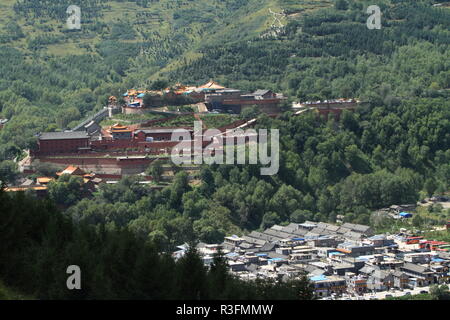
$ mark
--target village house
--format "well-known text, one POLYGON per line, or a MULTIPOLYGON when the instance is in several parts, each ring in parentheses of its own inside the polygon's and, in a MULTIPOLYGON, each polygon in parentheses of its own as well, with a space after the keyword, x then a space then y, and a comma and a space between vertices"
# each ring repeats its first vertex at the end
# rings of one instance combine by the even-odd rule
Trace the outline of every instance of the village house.
POLYGON ((333 274, 341 276, 344 276, 346 273, 351 272, 356 272, 355 264, 342 261, 339 262, 332 262, 331 265, 333 272, 333 274))
POLYGON ((368 255, 373 254, 374 250, 374 246, 372 245, 360 244, 353 242, 344 242, 337 245, 336 251, 340 252, 352 257, 355 257, 363 255, 368 255))
POLYGON ((375 269, 369 276, 367 280, 367 288, 370 290, 382 291, 386 291, 394 287, 394 278, 393 274, 387 271, 378 269, 375 269))
POLYGON ((348 272, 345 277, 347 286, 347 292, 352 293, 360 295, 366 292, 367 292, 367 277, 361 275, 357 275, 354 273, 348 272))
POLYGON ((405 273, 401 271, 397 270, 395 270, 391 272, 394 278, 394 287, 396 288, 403 289, 408 288, 409 284, 409 276, 405 273))
POLYGON ((329 276, 321 275, 320 276, 316 276, 308 278, 313 284, 315 293, 320 297, 330 296, 332 294, 341 294, 347 291, 347 284, 345 278, 340 277, 336 276, 329 276))
POLYGON ((417 286, 421 287, 423 286, 427 286, 434 283, 435 281, 433 272, 426 266, 407 262, 399 269, 409 276, 412 277, 411 281, 413 286, 417 286))
POLYGON ((311 239, 307 241, 307 244, 311 246, 318 247, 334 247, 336 246, 338 242, 335 237, 329 235, 327 236, 320 236, 316 238, 311 239))
POLYGON ((324 259, 329 257, 329 254, 336 251, 336 248, 334 247, 320 247, 318 248, 317 249, 317 253, 318 257, 322 258, 324 259))
POLYGON ((307 231, 311 231, 313 229, 317 227, 317 224, 313 222, 307 221, 305 221, 305 222, 298 225, 299 229, 303 229, 307 231))
POLYGON ((412 252, 408 253, 404 253, 403 255, 403 259, 406 263, 407 262, 415 264, 426 264, 430 262, 431 260, 431 253, 429 252, 412 252))
MULTIPOLYGON (((347 224, 344 230, 339 226, 323 223, 306 222, 302 224, 292 223, 287 226, 275 225, 261 232, 253 231, 247 235, 226 237, 222 246, 225 251, 229 250, 225 257, 229 262, 230 269, 242 278, 248 279, 265 278, 286 280, 304 273, 308 276, 318 297, 326 297, 332 295, 340 295, 346 292, 352 294, 359 295, 370 290, 375 291, 388 291, 393 288, 401 289, 424 286, 434 283, 444 283, 449 281, 450 254, 444 251, 428 252, 419 252, 419 250, 397 249, 398 253, 390 252, 380 252, 384 248, 389 248, 402 240, 386 235, 370 235, 372 232, 368 226, 347 224), (362 237, 363 241, 348 241, 343 235, 349 232, 359 233, 362 237), (319 241, 313 241, 322 237, 335 240, 335 245, 325 246, 319 241), (314 230, 330 233, 327 235, 308 235, 314 230)), ((205 265, 212 255, 209 251, 205 256, 205 265)))
POLYGON ((387 239, 386 235, 377 235, 367 238, 367 242, 373 245, 375 248, 389 246, 393 245, 396 246, 395 243, 396 242, 392 239, 387 239))
POLYGON ((434 281, 439 284, 446 283, 448 282, 450 278, 449 267, 449 262, 448 260, 444 260, 440 258, 433 258, 432 261, 433 261, 429 266, 430 270, 434 273, 434 281))
POLYGON ((235 235, 227 237, 226 237, 225 236, 224 243, 230 245, 231 245, 235 247, 238 247, 240 243, 241 243, 245 240, 235 235))
POLYGON ((340 227, 349 229, 354 232, 363 234, 364 235, 369 237, 373 235, 373 231, 371 227, 369 226, 357 224, 347 223, 345 223, 340 227))
POLYGON ((377 266, 379 269, 384 270, 391 270, 396 269, 400 267, 404 264, 404 261, 399 259, 395 258, 395 256, 390 256, 382 254, 376 254, 366 261, 366 265, 370 265, 377 266))

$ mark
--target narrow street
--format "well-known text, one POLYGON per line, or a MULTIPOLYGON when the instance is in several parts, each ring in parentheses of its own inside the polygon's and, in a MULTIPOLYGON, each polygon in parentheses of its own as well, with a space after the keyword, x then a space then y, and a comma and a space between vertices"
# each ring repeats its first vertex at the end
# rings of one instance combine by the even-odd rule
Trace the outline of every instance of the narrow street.
POLYGON ((397 290, 393 290, 378 292, 374 293, 370 292, 358 297, 346 295, 335 300, 381 300, 386 298, 386 296, 399 297, 404 296, 409 294, 411 295, 415 295, 420 294, 421 291, 424 291, 429 292, 430 288, 431 287, 427 286, 425 287, 419 287, 412 289, 404 289, 403 291, 396 289, 397 290))

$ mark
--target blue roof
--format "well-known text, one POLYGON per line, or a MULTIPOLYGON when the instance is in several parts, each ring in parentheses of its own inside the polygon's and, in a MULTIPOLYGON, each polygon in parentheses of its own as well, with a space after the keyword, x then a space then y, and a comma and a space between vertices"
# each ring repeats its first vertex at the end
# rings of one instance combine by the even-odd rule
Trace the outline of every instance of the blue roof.
POLYGON ((363 257, 356 257, 356 260, 363 261, 367 261, 370 259, 363 257))
POLYGON ((231 252, 229 253, 228 253, 224 256, 232 257, 239 256, 239 254, 235 252, 231 252))
POLYGON ((146 95, 143 93, 142 93, 138 95, 137 98, 142 98, 146 95))
POLYGON ((305 239, 303 238, 293 238, 290 240, 297 241, 302 241, 305 239))
POLYGON ((375 255, 371 254, 373 255, 363 255, 356 258, 359 259, 357 258, 365 259, 370 259, 375 257, 375 255))
POLYGON ((281 258, 273 258, 269 259, 269 261, 282 261, 285 259, 281 258))
POLYGON ((326 276, 324 275, 320 275, 316 276, 310 277, 310 280, 313 281, 322 281, 327 280, 326 276))
POLYGON ((259 257, 265 257, 269 255, 265 253, 259 253, 255 255, 259 257))
POLYGON ((437 262, 442 262, 446 260, 439 258, 438 258, 432 258, 432 261, 437 262))
POLYGON ((410 213, 404 212, 400 212, 399 215, 403 217, 410 217, 413 215, 410 213))
POLYGON ((368 238, 368 240, 385 240, 386 238, 386 236, 384 235, 375 235, 373 236, 368 238))

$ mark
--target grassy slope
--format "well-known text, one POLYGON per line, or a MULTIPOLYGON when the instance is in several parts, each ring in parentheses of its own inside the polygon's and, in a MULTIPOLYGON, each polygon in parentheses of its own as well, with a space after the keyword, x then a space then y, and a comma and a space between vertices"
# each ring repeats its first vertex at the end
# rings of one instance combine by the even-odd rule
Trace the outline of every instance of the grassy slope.
MULTIPOLYGON (((59 57, 71 55, 97 54, 97 46, 110 38, 113 24, 120 22, 131 24, 136 34, 135 39, 115 40, 124 43, 143 43, 151 41, 154 47, 135 55, 138 59, 133 58, 133 66, 128 73, 129 77, 144 85, 170 71, 201 58, 199 51, 204 45, 214 45, 249 39, 260 36, 269 30, 275 19, 269 11, 277 12, 286 11, 290 19, 298 19, 303 13, 313 9, 331 5, 331 0, 312 0, 308 1, 288 0, 250 0, 241 2, 234 0, 223 1, 219 0, 162 0, 150 3, 146 9, 133 2, 119 2, 112 0, 107 2, 107 8, 101 10, 102 16, 94 21, 105 25, 101 32, 89 30, 95 23, 82 20, 82 31, 73 34, 65 33, 65 21, 45 17, 37 19, 26 18, 15 13, 13 9, 16 0, 2 0, 0 6, 0 34, 5 25, 12 21, 18 22, 26 37, 6 44, 19 49, 29 56, 37 56, 28 46, 28 40, 43 36, 52 35, 61 38, 60 42, 46 45, 37 52, 40 56, 54 56, 59 57), (137 14, 153 14, 155 18, 140 18, 137 14), (160 56, 168 56, 176 51, 175 55, 166 61, 160 56), (227 8, 227 4, 234 3, 235 7, 231 9, 227 8), (174 15, 179 14, 178 20, 174 15), (185 12, 192 12, 186 16, 185 12)), ((281 18, 282 23, 286 24, 288 18, 281 18)))
MULTIPOLYGON (((149 4, 149 8, 143 8, 132 2, 118 2, 111 0, 107 4, 110 8, 102 10, 102 17, 98 18, 97 22, 109 24, 121 21, 131 23, 138 34, 136 41, 145 40, 141 32, 156 32, 161 36, 173 36, 178 33, 183 33, 194 45, 205 39, 203 35, 199 36, 198 32, 205 32, 212 33, 222 29, 226 34, 233 29, 227 28, 223 29, 223 23, 227 20, 234 21, 233 26, 252 24, 255 18, 260 19, 263 10, 267 7, 277 8, 276 0, 249 0, 249 5, 244 6, 245 11, 239 10, 237 14, 233 14, 230 20, 227 16, 228 11, 224 8, 223 1, 215 0, 199 0, 191 1, 185 0, 177 1, 175 6, 172 0, 163 0, 149 4), (176 25, 174 14, 183 10, 189 10, 198 12, 198 17, 204 17, 211 18, 211 21, 204 22, 198 21, 189 21, 181 27, 176 25), (151 13, 158 17, 157 19, 145 19, 136 17, 136 13, 151 13), (178 26, 182 31, 175 30, 178 26), (215 16, 217 14, 221 17, 215 16)), ((12 7, 17 0, 2 0, 0 6, 0 28, 11 21, 15 21, 19 24, 26 35, 26 39, 16 40, 10 44, 27 52, 25 40, 43 35, 61 35, 65 27, 65 22, 45 17, 44 19, 27 19, 15 13, 12 7)), ((94 45, 108 36, 108 32, 101 34, 83 30, 88 35, 83 39, 74 39, 68 43, 53 44, 48 46, 47 52, 60 55, 84 53, 77 45, 94 45)), ((82 27, 89 23, 82 20, 82 27)), ((262 22, 266 24, 265 17, 262 22)), ((259 23, 256 27, 260 29, 259 23)))
MULTIPOLYGON (((182 34, 189 39, 189 45, 181 56, 174 59, 158 72, 153 72, 148 75, 151 80, 158 78, 161 74, 179 67, 183 58, 190 62, 201 57, 197 50, 206 44, 214 44, 252 38, 260 35, 269 29, 274 20, 269 11, 280 12, 287 9, 290 19, 296 18, 303 13, 321 7, 329 6, 331 1, 314 0, 310 1, 276 0, 248 0, 247 4, 228 15, 221 1, 202 0, 188 1, 179 1, 181 7, 172 6, 169 0, 162 0, 151 4, 148 8, 143 8, 132 2, 121 2, 111 1, 107 4, 111 7, 102 11, 103 17, 99 18, 97 22, 109 24, 122 21, 132 24, 138 36, 133 40, 121 40, 121 42, 136 42, 145 41, 144 33, 157 34, 157 38, 162 37, 172 38, 182 34), (173 16, 176 12, 188 9, 199 12, 199 16, 212 16, 219 13, 219 17, 215 17, 212 23, 193 22, 183 26, 182 30, 177 30, 174 26, 176 22, 173 16), (135 17, 138 12, 155 14, 160 20, 145 20, 135 17)), ((26 35, 26 39, 16 40, 10 44, 30 54, 25 40, 48 34, 61 35, 60 31, 64 29, 64 22, 52 19, 48 19, 30 22, 23 18, 18 19, 12 8, 16 0, 5 0, 1 5, 0 24, 4 25, 8 22, 13 20, 19 23, 26 35), (50 32, 42 30, 46 28, 54 30, 50 32)), ((110 36, 108 32, 100 34, 85 30, 85 36, 72 38, 69 36, 65 42, 47 45, 43 53, 57 56, 76 55, 88 53, 86 47, 90 47, 94 52, 96 44, 110 36)), ((282 24, 286 23, 287 18, 281 18, 282 24)))
MULTIPOLYGON (((270 20, 268 8, 274 8, 273 11, 279 12, 281 10, 277 5, 276 0, 249 0, 247 5, 233 14, 209 31, 202 41, 197 43, 181 57, 192 63, 203 56, 197 51, 203 46, 209 44, 213 44, 236 41, 237 40, 254 37, 260 34, 269 27, 270 20)), ((156 74, 152 78, 156 79, 162 74, 178 68, 182 65, 182 59, 174 60, 156 74)))
MULTIPOLYGON (((191 62, 202 57, 198 50, 206 44, 211 45, 248 39, 260 36, 269 30, 274 21, 273 15, 269 11, 279 13, 285 10, 287 18, 280 18, 281 24, 286 25, 288 19, 299 19, 304 14, 310 11, 331 6, 333 1, 325 0, 313 0, 309 1, 287 0, 249 0, 247 5, 230 16, 224 23, 212 29, 208 36, 202 41, 184 54, 182 57, 191 62)), ((180 59, 173 61, 156 73, 152 78, 156 79, 162 74, 180 67, 182 63, 180 59)))

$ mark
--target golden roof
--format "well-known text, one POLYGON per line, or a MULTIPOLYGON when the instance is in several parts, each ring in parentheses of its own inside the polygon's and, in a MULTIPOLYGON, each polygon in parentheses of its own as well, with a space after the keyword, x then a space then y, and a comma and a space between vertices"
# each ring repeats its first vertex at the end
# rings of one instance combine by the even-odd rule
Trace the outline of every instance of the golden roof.
POLYGON ((49 183, 49 182, 54 180, 54 178, 48 177, 38 177, 37 180, 38 183, 43 184, 49 183))
POLYGON ((69 165, 71 166, 69 166, 61 172, 59 172, 55 173, 59 176, 64 175, 62 174, 67 174, 71 175, 75 174, 77 175, 81 175, 85 174, 84 171, 79 168, 80 167, 69 165))
POLYGON ((47 190, 47 187, 45 186, 40 186, 38 187, 9 187, 5 188, 5 191, 8 192, 16 192, 30 190, 40 191, 47 190))
POLYGON ((121 125, 123 124, 117 123, 115 124, 112 126, 111 125, 111 129, 120 129, 118 130, 123 129, 128 129, 128 127, 121 125))
POLYGON ((212 80, 209 81, 209 82, 199 87, 199 88, 203 88, 218 89, 224 89, 226 88, 222 86, 212 80))
POLYGON ((115 125, 111 126, 110 130, 112 134, 113 133, 129 132, 133 132, 132 131, 129 127, 121 125, 120 123, 116 123, 115 125))

